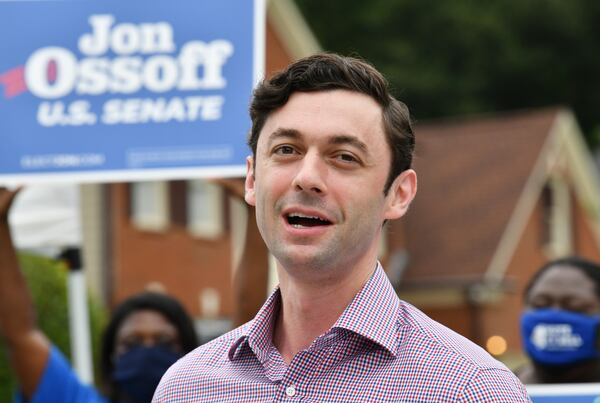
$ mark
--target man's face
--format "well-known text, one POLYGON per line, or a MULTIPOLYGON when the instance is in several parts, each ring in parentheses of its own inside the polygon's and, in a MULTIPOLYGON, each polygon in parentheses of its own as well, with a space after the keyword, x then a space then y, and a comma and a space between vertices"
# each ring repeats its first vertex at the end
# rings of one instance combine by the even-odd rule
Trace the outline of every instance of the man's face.
POLYGON ((132 313, 124 320, 116 334, 115 349, 116 356, 122 355, 132 348, 140 346, 151 347, 159 345, 167 347, 175 352, 183 352, 177 328, 164 316, 159 312, 149 309, 143 309, 132 313))
POLYGON ((320 92, 294 93, 286 104, 268 117, 260 134, 254 163, 249 158, 246 185, 246 201, 256 207, 256 217, 259 229, 270 251, 287 271, 328 274, 333 270, 347 270, 348 267, 375 259, 383 220, 401 217, 414 194, 415 180, 413 171, 404 172, 394 183, 386 196, 383 192, 390 165, 391 153, 383 133, 381 107, 369 96, 344 90, 333 90, 320 92))
POLYGON ((558 309, 593 315, 600 315, 600 300, 595 291, 595 283, 581 271, 575 268, 562 266, 557 266, 549 269, 540 277, 530 291, 526 303, 527 309, 540 309, 549 308, 558 309))

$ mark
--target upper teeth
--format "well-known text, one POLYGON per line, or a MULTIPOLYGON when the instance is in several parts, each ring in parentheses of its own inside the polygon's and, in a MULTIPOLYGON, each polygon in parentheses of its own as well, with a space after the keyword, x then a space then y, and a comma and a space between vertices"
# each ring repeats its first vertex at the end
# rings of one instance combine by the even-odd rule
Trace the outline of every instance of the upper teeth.
POLYGON ((315 216, 311 216, 298 213, 293 213, 289 214, 289 218, 290 217, 307 218, 310 219, 325 220, 320 217, 315 216))

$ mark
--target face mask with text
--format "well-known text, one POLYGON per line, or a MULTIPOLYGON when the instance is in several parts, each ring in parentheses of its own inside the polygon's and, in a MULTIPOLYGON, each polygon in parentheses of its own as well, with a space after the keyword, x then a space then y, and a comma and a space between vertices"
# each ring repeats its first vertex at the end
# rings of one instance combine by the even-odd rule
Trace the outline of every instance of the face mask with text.
POLYGON ((540 364, 557 366, 572 364, 589 359, 600 357, 600 352, 597 347, 597 330, 600 323, 600 316, 593 316, 569 311, 553 309, 538 309, 524 312, 521 317, 521 332, 525 349, 532 360, 540 364))

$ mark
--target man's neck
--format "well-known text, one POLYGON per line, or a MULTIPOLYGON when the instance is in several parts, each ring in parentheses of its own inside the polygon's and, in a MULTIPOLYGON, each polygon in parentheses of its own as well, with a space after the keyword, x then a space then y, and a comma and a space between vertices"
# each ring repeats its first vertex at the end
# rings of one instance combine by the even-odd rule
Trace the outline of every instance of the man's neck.
POLYGON ((281 305, 276 321, 273 342, 288 365, 295 355, 300 351, 309 347, 315 339, 326 332, 332 327, 355 296, 369 279, 376 266, 372 263, 362 269, 358 269, 334 281, 314 283, 305 283, 294 281, 283 269, 279 269, 281 297, 281 305))

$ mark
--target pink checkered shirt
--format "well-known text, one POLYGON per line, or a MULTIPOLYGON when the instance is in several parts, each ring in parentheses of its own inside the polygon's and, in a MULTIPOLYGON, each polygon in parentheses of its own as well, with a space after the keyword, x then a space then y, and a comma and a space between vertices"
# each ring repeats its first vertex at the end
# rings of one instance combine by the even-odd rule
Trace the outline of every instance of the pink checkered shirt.
POLYGON ((164 376, 155 394, 153 402, 410 402, 529 402, 525 388, 508 369, 475 344, 431 319, 410 304, 399 300, 380 265, 329 331, 317 338, 309 348, 298 353, 287 366, 272 342, 274 318, 282 299, 278 289, 272 294, 252 321, 196 349, 177 362, 164 376))

